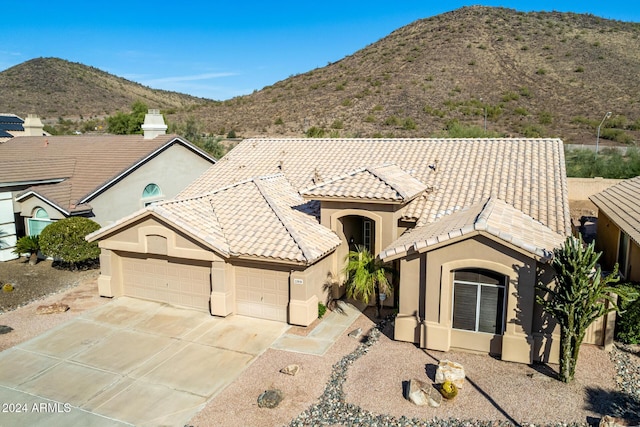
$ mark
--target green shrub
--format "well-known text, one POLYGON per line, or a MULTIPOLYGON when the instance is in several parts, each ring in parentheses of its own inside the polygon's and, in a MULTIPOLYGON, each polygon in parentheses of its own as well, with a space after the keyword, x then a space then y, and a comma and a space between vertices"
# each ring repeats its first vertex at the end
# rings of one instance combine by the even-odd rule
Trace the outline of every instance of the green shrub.
MULTIPOLYGON (((640 299, 630 302, 622 303, 623 314, 617 316, 616 323, 616 339, 624 343, 631 344, 640 344, 640 299)), ((640 290, 640 284, 637 283, 632 285, 636 290, 640 290)))
POLYGON ((403 128, 406 130, 414 130, 416 129, 416 125, 415 121, 411 118, 406 118, 403 123, 403 128))
POLYGON ((41 250, 45 255, 61 261, 68 264, 72 268, 76 268, 83 263, 97 260, 100 254, 100 250, 97 242, 86 242, 85 236, 99 229, 100 225, 88 218, 80 217, 70 217, 55 222, 47 226, 40 235, 40 246, 41 250))
POLYGON ((552 123, 553 118, 552 113, 551 113, 547 111, 541 111, 538 115, 538 122, 543 125, 548 125, 552 123))
POLYGON ((279 118, 275 120, 274 124, 277 125, 283 125, 284 123, 284 122, 282 118, 279 118))
POLYGON ((321 128, 315 127, 317 126, 313 126, 306 131, 306 136, 310 138, 321 138, 325 136, 325 130, 321 128))
POLYGON ((318 318, 321 318, 326 314, 327 308, 323 303, 319 302, 318 305, 318 318))
POLYGON ((336 120, 332 123, 331 128, 334 129, 343 129, 344 125, 342 120, 336 120))

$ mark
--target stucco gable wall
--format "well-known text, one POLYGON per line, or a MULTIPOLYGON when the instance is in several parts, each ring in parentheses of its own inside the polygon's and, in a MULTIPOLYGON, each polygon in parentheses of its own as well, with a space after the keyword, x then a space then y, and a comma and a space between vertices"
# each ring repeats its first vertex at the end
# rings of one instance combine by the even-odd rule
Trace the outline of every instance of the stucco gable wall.
POLYGON ((223 258, 189 236, 154 218, 147 217, 124 228, 115 233, 100 240, 99 246, 105 249, 147 254, 164 255, 181 258, 214 261, 221 261, 223 258))
MULTIPOLYGON (((453 347, 498 354, 502 354, 503 359, 528 363, 541 357, 534 352, 542 345, 535 346, 535 332, 540 329, 541 321, 536 319, 535 286, 537 279, 537 269, 543 267, 533 258, 482 235, 476 235, 421 254, 410 255, 400 261, 400 304, 396 330, 397 339, 418 342, 422 347, 445 351, 453 347), (506 293, 505 332, 503 336, 452 330, 453 271, 462 268, 479 268, 491 270, 509 277, 506 293), (416 320, 423 320, 422 325, 416 320)), ((557 348, 549 348, 548 352, 557 352, 557 348)))
POLYGON ((162 199, 169 199, 174 197, 212 165, 209 161, 197 155, 192 151, 179 144, 174 144, 94 198, 88 202, 93 208, 94 220, 103 226, 107 225, 145 206, 142 197, 143 189, 150 183, 158 185, 163 195, 162 199))

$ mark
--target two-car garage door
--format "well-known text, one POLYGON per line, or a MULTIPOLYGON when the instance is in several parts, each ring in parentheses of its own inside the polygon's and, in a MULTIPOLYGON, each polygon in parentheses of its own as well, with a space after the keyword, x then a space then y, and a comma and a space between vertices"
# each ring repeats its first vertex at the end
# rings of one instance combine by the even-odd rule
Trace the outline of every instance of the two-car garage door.
MULTIPOLYGON (((123 295, 144 299, 163 302, 174 305, 187 307, 210 313, 209 305, 211 290, 210 267, 205 263, 199 264, 192 260, 185 260, 163 257, 154 258, 131 254, 121 257, 123 288, 123 295)), ((287 322, 289 298, 289 273, 285 271, 278 271, 240 266, 235 266, 236 302, 236 314, 287 322)))
POLYGON ((122 256, 123 295, 168 303, 174 305, 187 307, 207 312, 211 311, 209 305, 211 289, 210 267, 190 263, 184 263, 177 259, 149 258, 122 256))

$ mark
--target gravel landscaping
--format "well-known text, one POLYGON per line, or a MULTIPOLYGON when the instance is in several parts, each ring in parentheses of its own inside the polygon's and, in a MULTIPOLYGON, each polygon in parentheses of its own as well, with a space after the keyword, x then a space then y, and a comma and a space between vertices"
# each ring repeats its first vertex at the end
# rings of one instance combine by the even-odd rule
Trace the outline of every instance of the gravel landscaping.
POLYGON ((246 425, 302 427, 307 426, 450 426, 454 427, 523 425, 554 426, 580 426, 597 425, 604 414, 623 418, 632 425, 640 423, 640 357, 634 347, 619 347, 608 353, 594 346, 583 345, 574 382, 566 385, 555 379, 558 365, 526 365, 501 361, 486 355, 452 351, 445 353, 422 350, 411 344, 390 340, 391 325, 389 320, 377 326, 363 314, 349 330, 360 327, 369 333, 362 341, 343 335, 324 356, 319 357, 269 349, 240 377, 211 401, 189 423, 194 426, 223 426, 246 425), (467 372, 467 381, 455 399, 443 402, 439 408, 419 407, 404 399, 403 388, 413 378, 433 382, 435 369, 439 359, 449 359, 463 364, 467 372), (256 398, 266 389, 278 389, 284 393, 284 401, 275 409, 258 408, 256 398), (301 372, 295 377, 279 374, 279 369, 291 363, 300 364, 301 372))
MULTIPOLYGON (((631 425, 640 425, 640 346, 617 345, 610 354, 597 347, 586 345, 582 347, 574 383, 564 384, 556 380, 557 365, 526 365, 501 361, 486 355, 452 351, 445 353, 419 349, 414 344, 392 341, 392 318, 378 325, 363 313, 323 356, 319 356, 269 349, 256 359, 240 377, 211 400, 188 424, 195 426, 447 426, 456 427, 521 425, 568 426, 596 425, 605 414, 625 419, 631 425), (444 358, 463 364, 467 373, 467 381, 455 399, 443 402, 439 408, 418 407, 404 398, 403 389, 411 378, 433 383, 436 364, 444 358), (260 408, 256 400, 264 390, 281 389, 285 399, 274 409, 260 408), (296 376, 281 374, 279 369, 295 363, 302 368, 296 376), (363 337, 353 339, 347 332, 362 328, 363 337)), ((0 281, 12 283, 20 293, 0 293, 0 326, 9 326, 12 330, 0 335, 0 351, 22 342, 109 300, 98 296, 96 280, 99 271, 72 272, 54 269, 47 260, 33 267, 18 260, 0 264, 0 281), (70 305, 68 312, 48 315, 36 315, 38 305, 58 302, 70 305)), ((306 335, 311 328, 291 328, 291 332, 306 335)))

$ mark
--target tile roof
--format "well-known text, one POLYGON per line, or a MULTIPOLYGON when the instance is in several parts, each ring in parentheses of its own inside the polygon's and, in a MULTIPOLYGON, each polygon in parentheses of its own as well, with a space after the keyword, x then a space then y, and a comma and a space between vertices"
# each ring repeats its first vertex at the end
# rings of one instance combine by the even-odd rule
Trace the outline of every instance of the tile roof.
POLYGON ((601 192, 591 196, 590 200, 604 213, 637 244, 640 245, 640 176, 625 180, 601 192))
POLYGON ((148 207, 144 210, 99 230, 87 238, 95 240, 135 218, 142 216, 147 212, 152 212, 206 242, 210 247, 223 256, 243 256, 310 264, 332 251, 341 243, 337 235, 319 224, 315 216, 307 212, 307 203, 288 182, 282 174, 246 180, 220 188, 204 195, 188 198, 165 201, 148 207))
POLYGON ((65 186, 60 184, 32 187, 26 191, 30 194, 37 194, 47 199, 67 213, 85 209, 93 196, 115 179, 155 153, 174 143, 181 143, 204 155, 210 157, 176 135, 164 135, 151 139, 146 139, 141 135, 77 135, 72 136, 16 137, 0 144, 0 185, 7 185, 11 183, 39 182, 55 179, 64 179, 65 186))
POLYGON ((565 239, 565 235, 557 233, 510 205, 498 199, 492 197, 485 201, 444 215, 436 222, 417 227, 404 234, 379 254, 380 258, 392 260, 403 256, 409 251, 422 251, 456 238, 465 236, 478 232, 486 233, 546 260, 551 258, 555 247, 560 246, 565 239))
POLYGON ((250 177, 267 175, 282 172, 296 190, 313 188, 319 181, 347 175, 352 171, 382 164, 393 164, 427 187, 427 191, 410 202, 404 209, 404 218, 415 218, 418 225, 433 223, 443 216, 460 209, 478 204, 493 196, 543 224, 556 233, 565 234, 570 232, 570 224, 563 144, 560 139, 534 139, 526 138, 504 139, 305 139, 248 139, 243 141, 181 193, 180 197, 196 196, 250 177))
POLYGON ((327 181, 299 191, 305 198, 316 199, 352 199, 382 201, 404 203, 408 202, 427 189, 425 185, 395 165, 383 165, 379 166, 357 169, 340 176, 332 178, 327 181))

